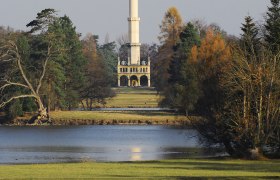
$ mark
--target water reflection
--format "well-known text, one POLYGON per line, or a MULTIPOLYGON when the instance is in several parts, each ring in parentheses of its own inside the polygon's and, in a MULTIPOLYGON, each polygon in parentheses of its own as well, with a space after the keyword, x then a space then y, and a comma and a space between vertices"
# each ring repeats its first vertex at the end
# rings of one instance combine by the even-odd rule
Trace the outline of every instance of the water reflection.
POLYGON ((4 164, 31 163, 67 162, 96 161, 127 161, 150 160, 156 160, 174 158, 183 158, 193 156, 210 155, 204 153, 197 141, 197 132, 193 130, 189 130, 177 128, 161 126, 86 126, 64 127, 2 127, 0 129, 0 163, 4 164))
POLYGON ((131 161, 141 161, 142 159, 141 151, 142 153, 142 151, 140 147, 133 147, 132 149, 131 147, 131 152, 132 154, 130 160, 131 161))
POLYGON ((141 148, 139 147, 133 147, 131 150, 132 153, 141 153, 141 148))

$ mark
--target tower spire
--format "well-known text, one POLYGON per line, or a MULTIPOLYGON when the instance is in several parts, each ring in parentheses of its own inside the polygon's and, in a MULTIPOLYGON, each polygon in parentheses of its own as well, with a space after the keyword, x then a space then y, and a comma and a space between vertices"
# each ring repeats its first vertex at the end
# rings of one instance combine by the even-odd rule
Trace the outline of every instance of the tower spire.
POLYGON ((136 65, 140 65, 140 48, 141 44, 140 44, 139 25, 140 19, 138 16, 138 0, 129 0, 130 4, 129 11, 129 15, 130 17, 128 18, 129 26, 129 44, 130 48, 129 57, 129 64, 136 65))

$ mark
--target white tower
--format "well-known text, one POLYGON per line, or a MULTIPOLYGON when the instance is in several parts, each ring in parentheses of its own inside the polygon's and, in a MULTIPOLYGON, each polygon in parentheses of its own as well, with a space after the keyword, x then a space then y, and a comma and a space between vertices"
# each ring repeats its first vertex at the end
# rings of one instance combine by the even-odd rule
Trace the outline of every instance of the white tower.
POLYGON ((139 25, 140 19, 138 16, 138 0, 129 0, 129 16, 128 20, 129 28, 128 27, 129 33, 129 47, 128 60, 123 60, 119 58, 118 61, 118 86, 121 87, 138 87, 140 86, 145 87, 149 87, 151 86, 150 79, 150 58, 141 61, 140 56, 140 46, 141 46, 139 38, 139 25))
POLYGON ((138 0, 130 0, 130 6, 128 22, 129 22, 129 44, 130 48, 129 57, 128 63, 131 65, 140 65, 140 46, 141 46, 139 38, 139 25, 140 19, 138 16, 138 0))

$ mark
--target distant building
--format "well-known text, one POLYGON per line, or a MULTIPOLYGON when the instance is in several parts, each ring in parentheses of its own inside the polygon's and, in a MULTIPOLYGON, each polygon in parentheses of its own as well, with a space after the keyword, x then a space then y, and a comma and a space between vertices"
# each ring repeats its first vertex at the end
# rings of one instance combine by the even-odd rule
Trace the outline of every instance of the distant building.
POLYGON ((129 42, 131 42, 127 45, 129 46, 128 58, 129 59, 123 60, 119 58, 118 61, 118 86, 120 87, 124 86, 133 87, 145 86, 150 87, 150 57, 146 60, 141 61, 140 54, 140 49, 141 45, 139 39, 139 25, 140 19, 138 16, 138 0, 129 0, 130 4, 130 12, 129 10, 130 17, 128 18, 129 26, 129 42))

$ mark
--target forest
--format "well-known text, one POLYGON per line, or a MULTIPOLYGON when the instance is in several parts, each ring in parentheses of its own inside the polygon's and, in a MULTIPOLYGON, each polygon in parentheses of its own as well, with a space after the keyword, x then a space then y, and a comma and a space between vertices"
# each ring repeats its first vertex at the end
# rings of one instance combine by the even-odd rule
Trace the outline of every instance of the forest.
POLYGON ((203 141, 210 146, 214 144, 221 144, 231 156, 256 159, 269 154, 279 154, 280 146, 280 57, 280 0, 271 0, 271 4, 266 14, 264 24, 256 24, 253 17, 247 16, 241 26, 242 34, 238 37, 230 36, 215 24, 206 25, 200 21, 195 21, 184 24, 177 9, 173 8, 168 9, 160 27, 162 32, 159 37, 161 44, 158 49, 157 57, 153 65, 155 87, 164 97, 160 104, 164 106, 171 107, 179 110, 186 115, 192 114, 201 117, 201 120, 193 124, 194 128, 204 137, 203 141))

